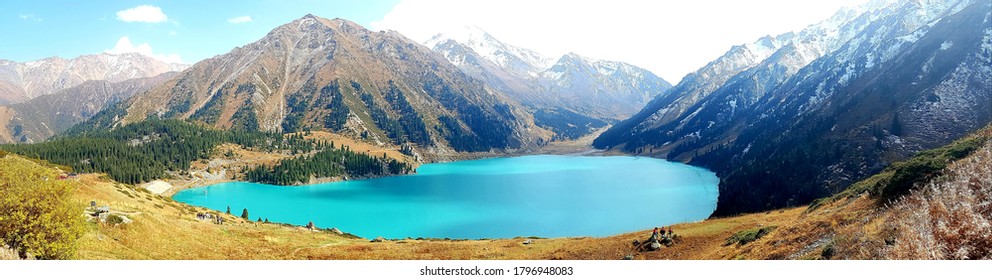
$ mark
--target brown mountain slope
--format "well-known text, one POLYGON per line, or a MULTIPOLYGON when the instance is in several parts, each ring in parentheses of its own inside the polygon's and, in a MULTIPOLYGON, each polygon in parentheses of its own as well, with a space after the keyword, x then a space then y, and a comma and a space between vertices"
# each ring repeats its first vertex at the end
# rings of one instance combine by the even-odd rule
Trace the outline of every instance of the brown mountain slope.
POLYGON ((101 110, 108 106, 129 98, 137 93, 145 91, 175 76, 178 72, 168 72, 152 77, 138 78, 115 82, 100 80, 87 81, 80 84, 55 93, 38 97, 22 103, 6 105, 0 105, 0 139, 0 143, 28 143, 39 142, 64 131, 74 125, 88 119, 101 110), (10 115, 5 117, 5 112, 10 115))
POLYGON ((534 146, 548 138, 549 132, 534 126, 532 116, 502 94, 467 76, 441 56, 395 32, 372 32, 354 23, 339 19, 330 20, 308 15, 302 18, 277 28, 258 41, 196 64, 173 79, 97 117, 90 125, 103 127, 143 120, 149 116, 198 120, 223 129, 253 129, 286 133, 309 129, 330 131, 397 144, 409 143, 433 153, 446 153, 450 151, 488 151, 492 149, 510 149, 534 146))

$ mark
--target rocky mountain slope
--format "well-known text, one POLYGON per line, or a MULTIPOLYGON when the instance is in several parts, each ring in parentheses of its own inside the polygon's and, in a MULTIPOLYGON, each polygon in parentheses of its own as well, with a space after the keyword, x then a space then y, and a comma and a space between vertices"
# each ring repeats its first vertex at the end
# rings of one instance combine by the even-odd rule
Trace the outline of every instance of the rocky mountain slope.
POLYGON ((107 81, 112 83, 121 82, 129 79, 151 77, 172 71, 181 71, 189 65, 167 63, 136 53, 115 54, 101 53, 102 54, 86 55, 71 59, 54 57, 22 63, 6 60, 0 60, 0 105, 21 102, 67 89, 87 81, 107 81))
POLYGON ((832 18, 796 33, 763 38, 752 44, 735 47, 722 57, 687 77, 664 96, 654 99, 640 112, 603 133, 594 143, 597 147, 612 148, 684 161, 712 168, 723 179, 717 215, 759 210, 800 204, 831 193, 917 151, 945 144, 992 121, 992 33, 989 3, 980 1, 873 1, 859 8, 840 11, 832 18))
POLYGON ((547 127, 561 134, 568 134, 569 128, 587 126, 578 137, 600 126, 590 126, 586 119, 591 118, 603 123, 628 117, 646 104, 652 98, 665 92, 671 85, 663 79, 646 70, 626 63, 591 59, 572 53, 567 54, 555 60, 544 57, 536 52, 507 44, 476 27, 468 27, 457 32, 438 34, 424 44, 442 55, 469 75, 505 92, 512 98, 527 106, 539 116, 549 117, 537 120, 547 127), (582 117, 563 117, 577 115, 582 117))
POLYGON ((189 119, 206 123, 216 128, 257 130, 286 133, 307 130, 327 130, 377 141, 407 145, 429 154, 450 154, 454 152, 474 152, 531 147, 547 141, 551 133, 534 125, 533 116, 497 90, 468 76, 437 53, 395 32, 373 32, 349 21, 338 19, 330 20, 309 15, 275 29, 259 40, 221 55, 199 62, 166 83, 102 112, 80 127, 105 127, 140 121, 149 117, 189 119))
POLYGON ((25 102, 7 105, 0 105, 0 136, 0 143, 37 143, 66 130, 76 124, 86 120, 108 106, 129 98, 138 93, 146 91, 174 77, 179 72, 168 72, 152 77, 130 79, 118 82, 112 82, 105 80, 91 80, 55 93, 38 97, 25 102))

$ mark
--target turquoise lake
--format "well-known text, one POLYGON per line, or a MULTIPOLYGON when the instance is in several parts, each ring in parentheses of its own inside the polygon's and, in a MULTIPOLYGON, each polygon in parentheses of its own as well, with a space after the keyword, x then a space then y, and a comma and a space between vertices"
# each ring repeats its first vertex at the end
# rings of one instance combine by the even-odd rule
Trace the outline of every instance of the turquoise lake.
POLYGON ((716 208, 719 178, 706 169, 651 158, 622 156, 604 157, 539 155, 428 164, 419 167, 416 174, 410 175, 299 186, 279 186, 240 182, 223 183, 179 192, 173 196, 173 200, 221 211, 230 206, 233 214, 238 215, 247 207, 252 221, 260 217, 275 222, 303 225, 311 221, 319 228, 335 228, 367 238, 382 236, 388 238, 423 237, 446 238, 507 238, 521 236, 559 237, 582 236, 605 236, 707 218, 716 208))

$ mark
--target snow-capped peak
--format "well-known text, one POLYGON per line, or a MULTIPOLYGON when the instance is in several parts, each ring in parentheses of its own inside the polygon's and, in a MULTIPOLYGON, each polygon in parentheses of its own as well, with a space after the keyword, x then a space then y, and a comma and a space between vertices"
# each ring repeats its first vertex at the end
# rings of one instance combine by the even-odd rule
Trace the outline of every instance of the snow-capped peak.
POLYGON ((521 61, 526 64, 529 71, 546 69, 550 67, 554 61, 532 50, 521 48, 504 43, 496 39, 487 32, 477 26, 465 26, 448 32, 437 34, 424 43, 427 47, 433 48, 439 44, 448 40, 452 40, 468 47, 483 57, 500 66, 506 68, 517 68, 516 61, 521 61))

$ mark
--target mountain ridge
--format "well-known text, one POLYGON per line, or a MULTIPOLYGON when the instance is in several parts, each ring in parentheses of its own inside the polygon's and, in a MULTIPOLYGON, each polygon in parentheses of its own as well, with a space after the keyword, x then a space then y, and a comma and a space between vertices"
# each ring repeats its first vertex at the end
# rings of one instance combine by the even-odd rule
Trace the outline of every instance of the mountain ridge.
POLYGON ((586 127, 589 119, 609 123, 634 113, 654 96, 663 94, 671 85, 663 79, 646 70, 624 62, 597 60, 570 52, 555 59, 547 58, 533 51, 511 45, 500 41, 482 29, 468 26, 453 36, 442 32, 424 43, 459 67, 462 71, 499 89, 543 117, 539 124, 557 132, 562 139, 573 139, 602 127, 597 125, 586 127))
POLYGON ((549 133, 533 125, 533 117, 501 93, 481 82, 467 76, 440 55, 394 31, 373 32, 344 19, 330 20, 308 15, 274 29, 257 41, 195 64, 175 78, 98 116, 86 125, 107 127, 140 121, 150 116, 201 121, 217 128, 258 130, 284 133, 313 129, 336 131, 374 141, 416 145, 423 152, 440 155, 460 151, 478 152, 534 146, 545 141, 549 133))
POLYGON ((780 48, 762 62, 743 63, 749 66, 721 81, 711 90, 695 91, 693 76, 689 76, 671 91, 672 98, 654 100, 633 118, 621 122, 594 142, 595 146, 664 157, 714 169, 724 181, 721 185, 721 203, 716 214, 721 215, 794 205, 837 191, 843 186, 878 171, 889 162, 902 159, 916 151, 940 145, 981 127, 991 119, 987 105, 990 86, 981 62, 989 60, 981 41, 988 40, 988 13, 988 3, 923 1, 918 3, 871 3, 859 9, 860 15, 847 10, 835 15, 842 23, 828 21, 801 32, 812 36, 780 48), (823 53, 814 59, 803 58, 803 42, 812 42, 814 54, 817 46, 825 46, 823 53), (820 32, 832 29, 840 32, 820 32))

